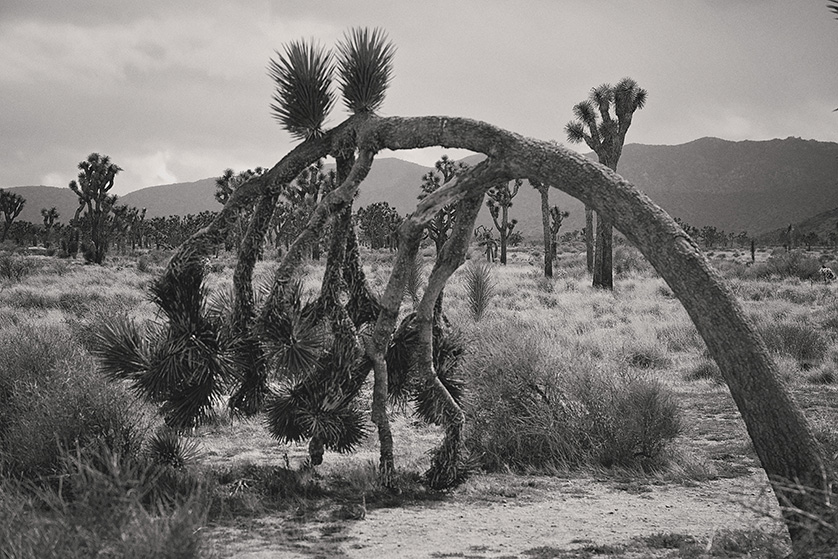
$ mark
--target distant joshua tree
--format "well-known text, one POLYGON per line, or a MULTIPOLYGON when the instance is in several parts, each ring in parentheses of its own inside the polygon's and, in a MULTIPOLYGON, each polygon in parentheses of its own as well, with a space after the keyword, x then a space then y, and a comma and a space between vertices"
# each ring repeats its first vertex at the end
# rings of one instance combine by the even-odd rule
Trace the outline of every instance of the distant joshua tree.
POLYGON ((41 214, 43 218, 44 234, 44 243, 46 248, 49 248, 51 244, 51 232, 56 220, 60 216, 55 206, 49 209, 43 208, 41 210, 41 214))
POLYGON ((499 231, 500 241, 500 262, 503 266, 507 264, 507 247, 509 239, 517 223, 516 219, 509 220, 508 211, 512 204, 512 200, 517 194, 523 182, 520 178, 510 182, 504 182, 489 189, 487 193, 488 200, 486 202, 489 209, 495 228, 499 231))
POLYGON ((26 200, 19 194, 0 189, 0 213, 3 213, 4 221, 2 235, 0 235, 0 242, 5 241, 8 231, 14 220, 21 212, 25 204, 26 200))
MULTIPOLYGON (((647 91, 641 88, 630 78, 624 78, 614 86, 606 84, 593 88, 588 99, 577 104, 572 108, 576 119, 568 123, 565 128, 569 142, 573 143, 584 142, 597 154, 599 162, 615 171, 622 152, 626 134, 631 124, 634 112, 646 105, 647 91)), ((598 288, 613 289, 612 255, 612 221, 607 217, 598 213, 597 218, 596 248, 594 253, 593 286, 598 288)), ((592 216, 590 208, 586 205, 586 243, 588 247, 588 259, 590 263, 590 236, 592 232, 592 216)))
POLYGON ((540 193, 543 238, 544 248, 544 277, 553 277, 553 267, 554 255, 552 251, 553 239, 556 235, 551 235, 551 217, 549 205, 549 194, 550 186, 535 180, 530 180, 530 184, 540 193))
MULTIPOLYGON (((459 175, 464 173, 470 168, 466 163, 451 161, 447 155, 443 155, 435 164, 435 170, 429 172, 422 177, 421 192, 417 198, 422 201, 429 195, 448 183, 459 175)), ((455 206, 451 204, 444 207, 437 212, 427 226, 427 236, 434 241, 437 254, 439 254, 448 237, 456 219, 455 206)))
POLYGON ((550 209, 551 224, 550 222, 550 233, 551 237, 550 242, 550 251, 551 259, 554 260, 557 255, 557 249, 560 229, 565 218, 569 217, 569 212, 563 211, 557 206, 553 206, 550 209))
POLYGON ((85 257, 97 264, 103 264, 108 244, 106 225, 107 219, 117 200, 116 196, 108 194, 114 185, 115 175, 123 169, 110 161, 109 156, 103 156, 97 153, 91 153, 86 160, 79 163, 80 172, 78 176, 78 182, 74 180, 70 182, 69 187, 78 197, 79 205, 72 220, 75 227, 84 229, 88 235, 88 240, 93 245, 88 247, 85 257), (82 211, 85 212, 82 220, 82 211))

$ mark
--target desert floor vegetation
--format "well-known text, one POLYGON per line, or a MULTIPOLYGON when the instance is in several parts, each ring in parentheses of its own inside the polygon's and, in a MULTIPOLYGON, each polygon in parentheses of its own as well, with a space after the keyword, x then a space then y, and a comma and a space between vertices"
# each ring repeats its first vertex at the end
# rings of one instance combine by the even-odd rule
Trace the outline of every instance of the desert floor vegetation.
MULTIPOLYGON (((105 266, 87 266, 56 257, 0 255, 0 554, 4 557, 596 557, 780 557, 789 552, 788 538, 742 422, 718 370, 679 301, 634 248, 622 244, 614 250, 615 291, 592 290, 582 248, 562 247, 551 279, 543 277, 540 258, 525 247, 510 249, 507 266, 486 263, 478 246, 445 288, 445 313, 467 348, 459 375, 465 384, 466 444, 476 473, 456 489, 432 491, 423 483, 432 450, 444 436, 441 428, 420 422, 409 408, 392 407, 398 489, 380 487, 377 474, 378 444, 370 421, 369 435, 352 454, 326 453, 322 467, 306 469, 307 445, 276 443, 259 417, 240 419, 220 405, 209 423, 179 435, 167 429, 151 405, 142 403, 122 385, 105 380, 89 350, 91 329, 106 316, 124 315, 139 322, 158 319, 147 288, 166 263, 166 252, 114 258, 105 266)), ((838 286, 821 283, 808 272, 830 254, 765 252, 753 266, 747 253, 710 257, 735 290, 780 366, 785 380, 833 459, 838 455, 835 400, 838 383, 838 286)), ((394 253, 363 250, 362 259, 372 289, 383 292, 394 253)), ((233 259, 223 253, 208 262, 209 292, 230 290, 233 259)), ((408 313, 432 266, 433 248, 421 251, 401 312, 408 313)), ((304 266, 303 293, 317 292, 324 266, 311 260, 304 266)), ((270 276, 275 263, 269 254, 255 268, 255 284, 270 276)))

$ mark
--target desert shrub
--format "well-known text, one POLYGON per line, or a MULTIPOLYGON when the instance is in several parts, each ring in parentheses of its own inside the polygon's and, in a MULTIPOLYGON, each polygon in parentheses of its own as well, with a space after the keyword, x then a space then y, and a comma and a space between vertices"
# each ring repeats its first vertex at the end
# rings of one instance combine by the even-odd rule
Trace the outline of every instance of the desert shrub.
POLYGON ((66 455, 62 457, 68 466, 66 484, 60 490, 47 486, 34 487, 7 480, 0 480, 0 548, 3 556, 19 559, 113 557, 144 559, 161 558, 191 558, 200 556, 200 528, 206 517, 205 490, 195 490, 184 502, 166 507, 144 505, 140 500, 157 477, 141 463, 105 453, 95 458, 66 455))
POLYGON ((800 363, 810 363, 822 361, 829 347, 829 340, 824 334, 807 322, 799 321, 792 322, 783 321, 781 322, 767 322, 758 324, 757 328, 768 348, 782 355, 788 356, 796 360, 800 363))
POLYGON ((780 559, 788 556, 788 550, 786 544, 776 535, 767 533, 758 529, 748 529, 746 530, 722 530, 716 533, 706 549, 714 557, 736 557, 740 556, 751 557, 761 557, 767 559, 780 559))
POLYGON ((680 432, 680 411, 665 386, 640 376, 609 373, 598 368, 596 361, 580 352, 557 358, 550 356, 538 336, 523 329, 506 334, 482 336, 475 355, 464 364, 470 390, 466 442, 472 453, 481 457, 481 464, 485 469, 575 468, 593 464, 653 469, 664 465, 666 447, 680 432))
POLYGON ((9 255, 0 255, 0 279, 6 280, 15 283, 21 281, 31 274, 34 268, 32 261, 24 257, 9 255))
POLYGON ((624 349, 624 357, 626 361, 630 366, 642 369, 658 369, 665 368, 671 365, 671 360, 666 354, 663 348, 660 344, 652 343, 633 343, 632 346, 624 349))
POLYGON ((647 274, 653 270, 651 266, 639 250, 629 245, 619 245, 614 248, 613 254, 612 267, 615 276, 624 276, 632 274, 647 274))
POLYGON ((795 277, 804 280, 812 280, 819 279, 820 262, 815 258, 808 255, 801 251, 774 251, 766 261, 749 268, 746 277, 755 278, 763 278, 772 276, 787 277, 795 277))
POLYGON ((142 273, 150 273, 152 265, 148 256, 146 255, 141 255, 138 259, 136 263, 136 268, 137 272, 142 273))
POLYGON ((725 382, 718 365, 713 361, 709 359, 705 359, 684 374, 684 380, 689 381, 709 380, 719 384, 724 384, 725 382))
POLYGON ((97 373, 92 359, 80 349, 61 325, 39 326, 25 324, 16 330, 0 331, 0 447, 0 467, 8 474, 33 478, 57 473, 60 468, 58 451, 62 448, 83 448, 104 443, 114 450, 134 453, 139 451, 146 425, 133 397, 120 386, 109 383, 97 373))
POLYGON ((655 332, 657 339, 665 345, 667 351, 674 352, 678 352, 703 349, 705 345, 694 325, 687 322, 671 324, 657 328, 655 332))
POLYGON ((467 306, 472 317, 475 321, 479 321, 484 315, 488 309, 489 304, 495 293, 495 283, 491 276, 491 266, 482 262, 477 263, 473 261, 464 269, 463 279, 466 292, 467 306))

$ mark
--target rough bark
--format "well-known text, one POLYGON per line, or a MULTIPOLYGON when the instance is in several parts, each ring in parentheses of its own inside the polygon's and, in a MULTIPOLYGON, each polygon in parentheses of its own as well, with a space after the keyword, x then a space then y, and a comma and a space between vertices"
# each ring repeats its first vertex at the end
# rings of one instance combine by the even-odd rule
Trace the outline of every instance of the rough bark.
POLYGON ((239 249, 237 262, 233 276, 234 296, 233 307, 234 327, 239 334, 243 334, 246 330, 248 323, 253 315, 253 290, 252 281, 254 268, 278 200, 279 192, 268 192, 259 199, 239 249))
POLYGON ((594 270, 594 227, 593 210, 587 205, 585 205, 585 234, 586 258, 586 262, 588 273, 593 274, 594 270))
MULTIPOLYGON (((374 373, 374 385, 372 411, 372 418, 378 428, 380 447, 380 471, 387 476, 393 471, 393 444, 386 410, 388 394, 388 374, 385 358, 386 352, 397 324, 398 314, 410 268, 418 253, 425 224, 434 217, 439 208, 459 201, 471 190, 484 189, 500 176, 501 170, 496 166, 489 167, 484 161, 457 180, 434 192, 420 202, 415 212, 406 218, 399 230, 399 249, 386 289, 380 300, 381 310, 371 335, 366 341, 366 352, 373 363, 374 373)), ((435 290, 437 296, 432 298, 426 289, 423 299, 435 302, 444 287, 444 281, 435 290)), ((432 325, 435 305, 426 303, 429 307, 432 325)), ((474 220, 464 219, 470 223, 467 233, 469 239, 474 220)), ((432 362, 432 354, 426 355, 425 362, 432 362)), ((441 278, 442 271, 437 271, 437 278, 441 278)), ((482 198, 476 202, 479 208, 482 198)))
POLYGON ((552 236, 550 224, 549 195, 549 185, 539 185, 537 189, 540 193, 544 249, 544 276, 549 278, 553 277, 553 262, 555 254, 555 248, 552 236))
POLYGON ((596 243, 592 286, 596 288, 613 290, 613 271, 612 262, 613 238, 612 225, 610 219, 600 213, 597 214, 596 237, 596 243))

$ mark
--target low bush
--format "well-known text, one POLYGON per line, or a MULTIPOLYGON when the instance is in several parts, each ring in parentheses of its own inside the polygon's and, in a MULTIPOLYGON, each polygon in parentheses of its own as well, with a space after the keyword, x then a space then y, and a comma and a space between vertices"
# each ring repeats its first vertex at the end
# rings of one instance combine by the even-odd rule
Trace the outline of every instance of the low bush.
POLYGON ((97 451, 83 455, 62 454, 62 461, 66 468, 65 483, 59 486, 22 484, 8 480, 0 480, 0 548, 3 556, 18 559, 113 557, 145 559, 160 558, 196 558, 200 556, 200 527, 204 522, 208 508, 205 496, 209 493, 196 481, 187 497, 176 503, 142 502, 161 478, 157 470, 136 456, 132 458, 111 453, 105 446, 97 451))
POLYGON ((805 280, 819 280, 821 265, 817 258, 812 257, 801 251, 781 251, 777 250, 772 253, 764 263, 757 264, 747 269, 745 276, 750 279, 757 278, 766 278, 772 276, 777 276, 783 278, 793 277, 805 280))
POLYGON ((684 376, 684 380, 689 381, 709 380, 719 384, 725 384, 725 381, 717 364, 711 360, 707 359, 702 361, 697 365, 686 372, 684 376))
POLYGON ((24 257, 9 255, 0 255, 0 279, 15 283, 20 282, 32 273, 34 266, 31 260, 24 257))
POLYGON ((819 330, 807 322, 799 321, 785 321, 783 322, 769 322, 759 323, 757 328, 768 348, 782 355, 788 356, 796 360, 800 363, 812 364, 821 362, 825 356, 830 344, 829 339, 819 330))
POLYGON ((91 357, 81 350, 62 325, 37 326, 25 323, 15 330, 0 331, 0 470, 16 477, 35 478, 57 474, 60 469, 59 449, 81 449, 105 443, 114 451, 137 453, 151 419, 140 404, 120 386, 107 381, 97 373, 91 357))
POLYGON ((633 274, 648 274, 654 270, 639 250, 630 245, 619 245, 614 248, 613 254, 612 267, 615 277, 621 277, 633 274))
POLYGON ((688 322, 669 324, 656 328, 655 334, 657 339, 664 344, 668 352, 700 351, 704 349, 705 345, 697 330, 693 324, 688 322))
POLYGON ((642 369, 660 369, 665 368, 671 365, 671 360, 664 349, 661 344, 650 343, 640 344, 635 344, 631 347, 625 348, 625 360, 630 366, 642 369))
POLYGON ((589 357, 580 352, 557 359, 551 356, 533 332, 517 331, 504 336, 496 335, 483 336, 473 358, 465 361, 465 374, 471 395, 468 401, 466 443, 472 453, 481 457, 481 465, 490 471, 510 467, 516 469, 576 468, 591 465, 635 467, 651 470, 665 466, 667 446, 681 431, 680 411, 666 387, 656 381, 621 371, 604 371, 589 357))

